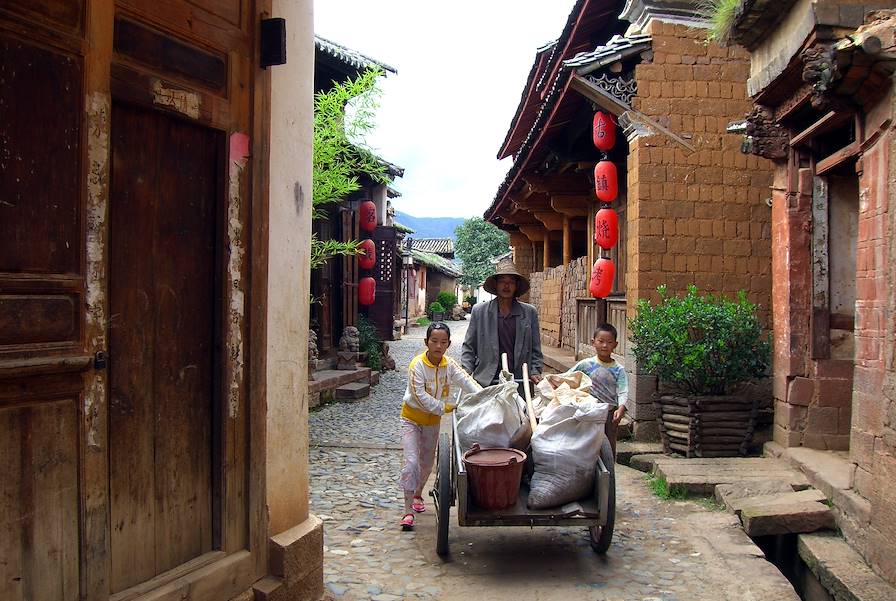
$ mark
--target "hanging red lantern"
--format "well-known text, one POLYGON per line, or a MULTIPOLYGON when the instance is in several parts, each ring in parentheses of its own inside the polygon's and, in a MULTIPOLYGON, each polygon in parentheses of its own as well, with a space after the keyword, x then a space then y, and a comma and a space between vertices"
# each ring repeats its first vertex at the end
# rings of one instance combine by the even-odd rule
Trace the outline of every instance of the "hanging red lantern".
POLYGON ((619 236, 619 219, 616 211, 609 208, 601 208, 595 216, 594 233, 595 243, 599 245, 602 249, 608 250, 612 248, 617 244, 619 236))
POLYGON ((375 230, 377 224, 376 207, 375 203, 367 199, 366 201, 362 202, 360 208, 360 226, 362 230, 370 232, 375 230))
POLYGON ((615 268, 613 263, 609 258, 600 257, 594 264, 592 269, 590 282, 589 291, 594 298, 606 298, 612 290, 615 268))
POLYGON ((359 266, 364 269, 371 269, 374 267, 376 260, 376 246, 373 240, 369 239, 365 239, 360 242, 360 247, 363 251, 363 254, 359 254, 359 266))
POLYGON ((611 202, 616 199, 618 192, 618 179, 617 170, 615 164, 610 161, 602 160, 597 163, 594 170, 595 190, 597 198, 602 202, 611 202))
POLYGON ((364 306, 368 306, 373 304, 375 300, 375 296, 376 282, 374 278, 370 277, 365 277, 360 279, 358 286, 359 303, 364 306))
POLYGON ((615 145, 616 139, 616 125, 615 120, 612 114, 599 111, 594 114, 592 133, 594 145, 600 150, 607 153, 615 145))

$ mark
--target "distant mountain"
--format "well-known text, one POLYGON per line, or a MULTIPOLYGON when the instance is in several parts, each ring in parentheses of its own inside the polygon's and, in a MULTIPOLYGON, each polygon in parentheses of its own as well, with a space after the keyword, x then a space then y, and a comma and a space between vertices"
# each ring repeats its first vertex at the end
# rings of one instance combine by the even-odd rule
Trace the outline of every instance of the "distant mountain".
POLYGON ((401 224, 415 230, 410 236, 414 238, 451 238, 453 241, 455 237, 454 232, 456 227, 464 222, 465 218, 435 217, 415 217, 397 210, 395 216, 395 220, 401 224))

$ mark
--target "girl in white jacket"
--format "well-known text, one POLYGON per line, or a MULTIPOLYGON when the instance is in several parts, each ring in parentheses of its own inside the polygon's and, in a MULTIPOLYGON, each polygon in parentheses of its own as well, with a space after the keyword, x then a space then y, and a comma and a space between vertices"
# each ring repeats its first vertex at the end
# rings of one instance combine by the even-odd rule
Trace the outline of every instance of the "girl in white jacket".
POLYGON ((434 322, 428 327, 424 341, 428 350, 414 357, 409 366, 407 391, 404 395, 401 414, 401 427, 404 461, 399 482, 404 492, 405 512, 400 523, 403 530, 412 530, 414 525, 414 514, 426 511, 422 496, 423 488, 432 470, 441 420, 441 416, 454 410, 455 405, 450 402, 453 388, 459 387, 466 392, 477 392, 482 387, 452 359, 445 357, 445 353, 450 346, 450 330, 444 322, 434 322))

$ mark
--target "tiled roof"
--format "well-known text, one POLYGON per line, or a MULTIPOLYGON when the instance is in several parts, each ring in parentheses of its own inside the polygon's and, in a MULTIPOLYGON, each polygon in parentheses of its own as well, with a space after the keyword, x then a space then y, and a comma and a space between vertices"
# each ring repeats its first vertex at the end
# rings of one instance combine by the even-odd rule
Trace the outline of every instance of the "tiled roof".
POLYGON ((356 51, 325 39, 315 34, 315 45, 316 49, 360 71, 373 67, 376 67, 385 71, 397 74, 397 70, 389 65, 366 56, 356 51))
POLYGON ((456 278, 462 275, 462 271, 450 261, 434 253, 422 251, 416 249, 412 249, 411 254, 415 262, 417 262, 433 268, 450 277, 456 278))
POLYGON ((407 234, 411 234, 416 231, 396 221, 393 224, 393 225, 397 231, 402 232, 407 234))
POLYGON ((422 251, 440 254, 454 254, 454 241, 450 238, 436 238, 432 239, 413 239, 413 249, 422 251))
POLYGON ((650 46, 652 36, 641 34, 626 37, 616 34, 605 45, 596 47, 593 51, 580 53, 562 62, 562 69, 584 69, 593 70, 641 51, 650 46))

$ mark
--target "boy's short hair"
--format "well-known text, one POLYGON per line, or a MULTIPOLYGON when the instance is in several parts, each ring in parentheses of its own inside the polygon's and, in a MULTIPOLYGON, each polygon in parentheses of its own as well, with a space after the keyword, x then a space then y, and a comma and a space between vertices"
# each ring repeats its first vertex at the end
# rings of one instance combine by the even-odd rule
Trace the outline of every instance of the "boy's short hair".
POLYGON ((448 339, 450 340, 451 334, 449 326, 443 322, 439 321, 431 323, 428 327, 426 331, 425 340, 428 340, 433 332, 439 330, 445 331, 448 335, 448 339))
POLYGON ((618 340, 618 333, 616 328, 612 325, 608 323, 603 323, 596 328, 593 335, 592 339, 596 339, 600 332, 607 332, 612 334, 614 341, 618 340))

